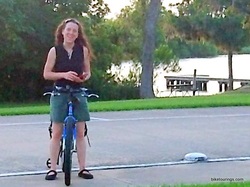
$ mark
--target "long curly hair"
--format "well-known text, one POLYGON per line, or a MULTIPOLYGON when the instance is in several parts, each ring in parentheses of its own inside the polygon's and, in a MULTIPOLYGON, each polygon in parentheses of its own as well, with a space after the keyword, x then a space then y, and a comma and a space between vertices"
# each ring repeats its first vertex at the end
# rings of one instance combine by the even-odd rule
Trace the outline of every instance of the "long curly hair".
POLYGON ((78 38, 76 38, 75 43, 81 45, 81 46, 85 46, 88 50, 90 60, 91 60, 95 57, 94 56, 91 45, 90 44, 88 38, 85 33, 84 31, 84 27, 83 26, 77 19, 73 18, 70 18, 63 20, 58 26, 55 33, 55 45, 58 45, 63 44, 64 40, 64 38, 62 34, 62 32, 65 28, 67 23, 71 22, 77 24, 78 26, 78 38))

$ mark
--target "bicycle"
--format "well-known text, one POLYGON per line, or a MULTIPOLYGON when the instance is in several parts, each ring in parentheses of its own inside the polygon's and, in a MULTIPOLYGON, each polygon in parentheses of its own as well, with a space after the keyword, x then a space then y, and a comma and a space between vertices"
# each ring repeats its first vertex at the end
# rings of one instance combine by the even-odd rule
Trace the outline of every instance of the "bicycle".
MULTIPOLYGON (((71 180, 72 158, 72 154, 77 152, 76 141, 76 134, 77 136, 76 125, 77 119, 75 118, 73 113, 74 103, 78 101, 78 98, 73 94, 80 93, 81 93, 81 96, 89 98, 94 97, 98 98, 99 96, 95 94, 91 94, 87 93, 88 89, 84 88, 73 89, 70 86, 62 87, 55 86, 55 89, 51 92, 46 92, 42 95, 52 95, 56 96, 62 94, 60 93, 65 93, 69 94, 68 103, 68 112, 66 117, 65 118, 63 126, 63 131, 60 143, 60 148, 58 156, 57 165, 59 165, 59 161, 61 157, 62 167, 62 171, 63 171, 65 175, 64 177, 65 185, 68 186, 71 184, 71 180)), ((52 136, 52 122, 49 127, 49 131, 50 139, 52 136)), ((47 167, 50 168, 50 157, 46 162, 47 167)), ((87 134, 87 127, 85 122, 85 137, 87 134)), ((88 141, 89 143, 89 138, 88 141)))

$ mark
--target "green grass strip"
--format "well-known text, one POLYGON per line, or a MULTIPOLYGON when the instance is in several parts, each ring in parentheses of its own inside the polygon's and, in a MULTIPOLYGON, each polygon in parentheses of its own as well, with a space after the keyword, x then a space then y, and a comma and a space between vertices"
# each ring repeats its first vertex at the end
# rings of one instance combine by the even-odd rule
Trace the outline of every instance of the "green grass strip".
MULTIPOLYGON (((112 111, 117 111, 140 110, 165 109, 190 108, 220 107, 233 106, 250 106, 250 93, 235 93, 233 94, 226 94, 207 96, 183 97, 169 97, 165 98, 143 99, 131 100, 109 101, 101 101, 89 102, 89 107, 91 112, 112 111)), ((32 104, 30 103, 26 104, 0 104, 0 116, 11 115, 17 115, 40 114, 49 114, 49 103, 43 104, 36 104, 38 103, 32 104)))
POLYGON ((166 185, 166 184, 155 186, 155 185, 153 186, 149 186, 152 187, 248 187, 250 186, 250 182, 231 182, 219 183, 215 182, 217 183, 203 184, 188 184, 172 185, 166 185))

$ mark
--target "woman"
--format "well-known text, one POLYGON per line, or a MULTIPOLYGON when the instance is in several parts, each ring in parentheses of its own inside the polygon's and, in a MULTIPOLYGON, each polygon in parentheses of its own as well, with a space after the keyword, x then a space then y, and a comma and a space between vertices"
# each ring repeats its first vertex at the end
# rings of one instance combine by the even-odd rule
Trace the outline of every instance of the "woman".
MULTIPOLYGON (((43 75, 45 79, 54 81, 54 85, 57 86, 64 87, 69 86, 73 88, 77 88, 81 87, 82 83, 89 79, 91 77, 90 62, 93 55, 91 48, 82 26, 76 19, 65 19, 58 26, 55 35, 55 46, 51 48, 48 54, 44 69, 43 75)), ((50 99, 50 113, 52 124, 52 137, 50 141, 50 153, 51 167, 45 178, 47 180, 55 180, 57 175, 56 168, 62 131, 63 121, 67 114, 67 93, 54 96, 52 95, 50 99)), ((87 179, 92 179, 93 175, 86 169, 86 147, 84 134, 86 126, 85 122, 90 120, 89 113, 87 105, 87 101, 85 97, 79 97, 80 101, 74 108, 74 115, 78 121, 76 126, 77 130, 77 137, 76 141, 77 149, 77 154, 79 166, 79 171, 78 176, 87 179)))

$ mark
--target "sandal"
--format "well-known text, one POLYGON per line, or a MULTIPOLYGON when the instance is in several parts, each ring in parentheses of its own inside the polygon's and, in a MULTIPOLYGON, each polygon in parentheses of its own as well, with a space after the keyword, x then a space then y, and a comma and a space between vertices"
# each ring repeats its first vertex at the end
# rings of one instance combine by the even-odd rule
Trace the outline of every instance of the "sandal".
POLYGON ((57 172, 55 170, 52 170, 48 171, 45 177, 45 180, 55 180, 57 175, 57 172), (50 175, 49 176, 50 173, 54 173, 50 175))
POLYGON ((78 177, 80 177, 86 179, 93 179, 93 175, 88 171, 90 170, 84 169, 82 170, 78 173, 78 177))

